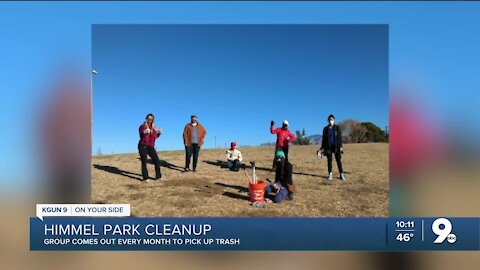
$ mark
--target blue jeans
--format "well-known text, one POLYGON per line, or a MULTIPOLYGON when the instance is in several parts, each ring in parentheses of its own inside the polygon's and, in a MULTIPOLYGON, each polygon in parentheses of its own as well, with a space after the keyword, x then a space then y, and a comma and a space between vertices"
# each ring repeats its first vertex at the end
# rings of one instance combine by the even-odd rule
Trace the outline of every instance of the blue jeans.
POLYGON ((227 163, 227 167, 231 170, 239 170, 241 166, 241 162, 237 159, 233 161, 228 161, 227 163))
POLYGON ((264 196, 270 198, 275 203, 279 203, 285 200, 288 196, 288 192, 287 188, 283 187, 280 188, 280 191, 273 196, 270 196, 270 192, 271 193, 276 189, 272 186, 274 185, 269 185, 265 188, 265 192, 264 196))

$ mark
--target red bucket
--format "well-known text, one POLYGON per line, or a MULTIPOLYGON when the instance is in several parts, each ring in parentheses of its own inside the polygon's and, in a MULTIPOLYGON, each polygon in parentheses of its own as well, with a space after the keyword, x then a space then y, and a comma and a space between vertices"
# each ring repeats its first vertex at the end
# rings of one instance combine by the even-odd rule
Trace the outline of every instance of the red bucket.
POLYGON ((249 183, 249 190, 250 200, 252 203, 255 202, 264 202, 265 182, 261 180, 258 180, 256 184, 249 183))

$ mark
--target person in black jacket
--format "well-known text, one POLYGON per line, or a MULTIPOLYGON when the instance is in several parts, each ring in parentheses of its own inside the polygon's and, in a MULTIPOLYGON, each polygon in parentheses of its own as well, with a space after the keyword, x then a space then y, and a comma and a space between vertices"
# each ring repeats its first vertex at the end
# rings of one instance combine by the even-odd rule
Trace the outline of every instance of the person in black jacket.
POLYGON ((342 135, 340 127, 337 125, 335 125, 335 119, 334 115, 329 115, 328 120, 329 124, 323 129, 322 138, 322 142, 320 150, 323 154, 327 156, 328 170, 328 180, 332 180, 333 177, 332 172, 332 164, 333 154, 335 157, 336 161, 340 175, 340 179, 344 181, 346 180, 343 169, 341 161, 341 155, 343 154, 342 135))
POLYGON ((292 180, 293 168, 292 164, 285 158, 285 152, 281 151, 277 151, 275 160, 276 164, 275 183, 270 185, 265 188, 265 197, 276 203, 280 203, 286 199, 293 200, 293 194, 295 191, 295 187, 292 180))

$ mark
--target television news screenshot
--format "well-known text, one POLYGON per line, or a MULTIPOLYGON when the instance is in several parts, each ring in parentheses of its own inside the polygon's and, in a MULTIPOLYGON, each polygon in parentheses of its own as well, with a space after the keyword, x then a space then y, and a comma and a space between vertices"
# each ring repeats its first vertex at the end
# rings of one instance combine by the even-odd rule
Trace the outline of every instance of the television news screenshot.
POLYGON ((0 234, 0 269, 106 269, 125 268, 182 269, 416 269, 478 269, 480 244, 480 1, 35 1, 0 1, 0 120, 0 208, 2 220, 0 234))

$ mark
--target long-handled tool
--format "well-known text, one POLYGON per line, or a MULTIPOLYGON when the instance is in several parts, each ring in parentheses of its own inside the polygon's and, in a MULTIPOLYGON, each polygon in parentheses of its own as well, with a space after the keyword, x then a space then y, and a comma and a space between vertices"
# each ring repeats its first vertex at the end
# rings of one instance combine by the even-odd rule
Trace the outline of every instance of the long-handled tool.
POLYGON ((257 181, 255 167, 255 161, 251 162, 250 163, 252 167, 252 172, 253 184, 257 184, 257 181))
POLYGON ((246 170, 247 169, 244 170, 246 175, 249 180, 249 182, 253 184, 252 180, 248 174, 246 170))

